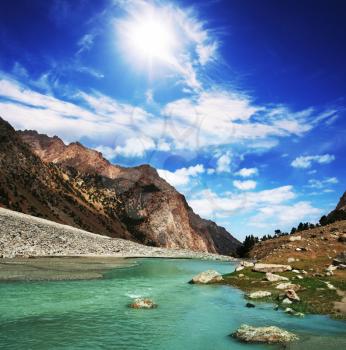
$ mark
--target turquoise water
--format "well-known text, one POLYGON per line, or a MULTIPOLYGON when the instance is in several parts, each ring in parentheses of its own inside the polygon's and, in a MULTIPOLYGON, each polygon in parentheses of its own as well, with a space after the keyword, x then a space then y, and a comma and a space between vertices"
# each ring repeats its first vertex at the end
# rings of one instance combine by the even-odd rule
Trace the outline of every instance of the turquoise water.
POLYGON ((191 285, 186 282, 195 274, 210 268, 215 269, 223 273, 229 272, 234 268, 230 263, 184 260, 138 259, 136 266, 109 271, 103 280, 70 281, 22 282, 0 283, 0 350, 36 349, 103 349, 130 350, 134 349, 173 350, 276 349, 272 346, 240 344, 228 335, 243 323, 254 325, 276 325, 297 333, 301 339, 297 344, 290 345, 288 349, 346 349, 346 323, 319 316, 307 316, 301 319, 287 315, 280 311, 274 311, 271 304, 260 304, 254 309, 246 308, 242 293, 238 290, 227 286, 209 286, 191 285), (133 298, 139 296, 151 297, 160 306, 155 310, 132 310, 126 306, 133 298))

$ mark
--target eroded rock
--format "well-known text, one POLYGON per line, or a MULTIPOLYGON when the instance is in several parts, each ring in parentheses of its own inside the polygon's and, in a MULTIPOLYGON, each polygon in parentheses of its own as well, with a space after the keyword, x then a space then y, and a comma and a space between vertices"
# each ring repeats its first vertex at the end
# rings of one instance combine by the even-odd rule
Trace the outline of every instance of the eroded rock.
POLYGON ((129 305, 130 308, 139 309, 150 309, 157 308, 158 305, 156 304, 151 300, 147 298, 138 298, 134 300, 134 302, 129 305))
POLYGON ((289 265, 274 264, 256 263, 253 268, 253 271, 260 272, 265 272, 263 273, 270 272, 272 273, 277 272, 283 272, 292 270, 292 267, 289 265))
POLYGON ((271 273, 272 272, 267 272, 266 275, 266 279, 271 282, 286 281, 290 280, 286 277, 271 273))
POLYGON ((247 298, 254 299, 258 299, 267 297, 271 296, 271 292, 267 291, 255 291, 257 292, 253 292, 247 295, 249 297, 247 298))
POLYGON ((286 343, 294 341, 300 339, 296 335, 280 328, 274 326, 264 327, 254 327, 247 325, 243 324, 240 328, 233 333, 234 337, 241 341, 251 343, 266 343, 270 344, 279 343, 286 343))
POLYGON ((221 274, 214 270, 208 270, 203 272, 193 277, 191 281, 188 283, 195 284, 207 284, 221 281, 223 280, 223 276, 222 278, 221 274))

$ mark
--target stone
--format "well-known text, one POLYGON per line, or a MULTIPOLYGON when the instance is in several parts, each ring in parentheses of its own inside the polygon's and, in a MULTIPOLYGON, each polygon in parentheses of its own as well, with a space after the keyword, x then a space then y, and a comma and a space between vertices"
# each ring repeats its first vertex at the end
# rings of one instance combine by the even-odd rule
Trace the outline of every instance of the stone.
POLYGON ((293 289, 288 289, 286 292, 287 299, 288 297, 291 300, 296 301, 300 301, 300 298, 299 297, 293 289))
POLYGON ((255 291, 257 292, 253 292, 249 294, 248 293, 248 298, 253 299, 258 299, 267 297, 271 296, 271 292, 267 291, 255 291))
POLYGON ((290 280, 286 277, 278 275, 268 272, 266 274, 266 279, 271 282, 283 281, 287 281, 290 280))
POLYGON ((339 264, 337 267, 337 269, 344 270, 346 270, 346 264, 339 264))
POLYGON ((300 312, 296 312, 295 314, 294 312, 294 316, 300 317, 304 317, 305 315, 305 314, 300 312))
POLYGON ((336 290, 335 286, 334 286, 329 282, 325 282, 326 285, 328 289, 332 290, 336 290))
POLYGON ((291 308, 288 307, 283 311, 290 314, 294 314, 294 310, 291 308))
POLYGON ((272 272, 270 273, 279 272, 283 272, 292 270, 292 267, 289 265, 274 264, 256 263, 253 268, 253 271, 260 272, 272 272))
POLYGON ((238 265, 235 269, 236 272, 243 270, 245 267, 241 265, 238 265))
POLYGON ((253 304, 248 302, 248 304, 247 302, 245 306, 248 308, 254 308, 255 306, 255 304, 253 304))
POLYGON ((300 286, 296 284, 293 284, 289 282, 285 283, 281 283, 276 286, 276 289, 284 290, 293 289, 295 291, 300 289, 300 286))
POLYGON ((304 278, 303 276, 299 275, 297 275, 297 278, 301 280, 304 278))
POLYGON ((293 303, 292 302, 289 298, 284 298, 282 302, 282 304, 288 305, 293 303))
POLYGON ((242 273, 237 276, 241 278, 244 277, 244 273, 243 275, 242 273))
POLYGON ((302 237, 300 236, 291 236, 289 239, 290 242, 299 241, 301 241, 302 237))
POLYGON ((295 262, 296 259, 293 257, 289 257, 287 260, 288 264, 289 263, 295 262))
POLYGON ((240 264, 241 266, 248 267, 253 267, 254 265, 254 263, 253 262, 245 261, 241 261, 240 264))
POLYGON ((188 283, 195 284, 206 284, 211 283, 218 282, 223 280, 223 278, 221 275, 221 274, 214 270, 208 270, 203 272, 193 277, 191 281, 188 283))
POLYGON ((254 327, 247 325, 243 324, 231 335, 241 341, 249 343, 265 343, 269 344, 280 343, 286 343, 298 340, 299 338, 294 334, 280 328, 274 326, 264 327, 254 327))
POLYGON ((301 251, 301 248, 297 247, 299 248, 294 249, 297 251, 301 251))
POLYGON ((300 271, 296 269, 293 269, 292 272, 298 274, 300 273, 300 271))
POLYGON ((130 308, 139 309, 152 309, 157 307, 157 303, 156 305, 152 300, 145 298, 138 298, 134 300, 134 302, 129 305, 130 308))

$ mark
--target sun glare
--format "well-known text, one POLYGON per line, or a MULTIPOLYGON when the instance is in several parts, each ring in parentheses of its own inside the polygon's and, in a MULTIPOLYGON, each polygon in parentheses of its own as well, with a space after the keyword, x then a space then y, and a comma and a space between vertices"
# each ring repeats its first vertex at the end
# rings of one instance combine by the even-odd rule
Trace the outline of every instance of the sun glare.
POLYGON ((169 24, 160 19, 153 16, 131 21, 126 24, 125 32, 127 45, 135 55, 140 55, 148 60, 157 59, 168 63, 172 63, 173 53, 176 42, 174 31, 169 24))

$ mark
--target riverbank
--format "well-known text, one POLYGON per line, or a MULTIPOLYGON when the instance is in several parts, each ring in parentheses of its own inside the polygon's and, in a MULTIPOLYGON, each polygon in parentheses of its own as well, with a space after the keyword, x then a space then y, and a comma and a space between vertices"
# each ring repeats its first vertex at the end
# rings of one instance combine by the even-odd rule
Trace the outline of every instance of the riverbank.
POLYGON ((0 257, 5 258, 54 257, 62 256, 69 257, 79 256, 90 257, 134 258, 139 257, 182 258, 189 258, 215 260, 230 261, 236 260, 234 258, 205 252, 199 252, 177 249, 171 249, 145 246, 131 241, 117 238, 112 238, 92 233, 68 226, 6 209, 0 208, 0 257))
POLYGON ((271 302, 276 307, 284 310, 288 313, 298 316, 304 316, 304 314, 318 314, 329 315, 335 318, 346 319, 345 297, 346 293, 346 282, 344 278, 336 274, 333 276, 315 276, 304 274, 305 270, 300 271, 296 270, 277 273, 274 275, 283 277, 288 280, 267 281, 265 273, 252 271, 252 267, 245 267, 244 269, 227 274, 223 276, 223 281, 218 283, 220 283, 239 288, 246 293, 246 297, 256 292, 268 292, 271 294, 261 298, 247 300, 254 306, 259 303, 264 302, 271 302), (299 300, 290 300, 286 295, 286 289, 294 289, 299 300), (287 288, 284 288, 286 283, 287 288))

